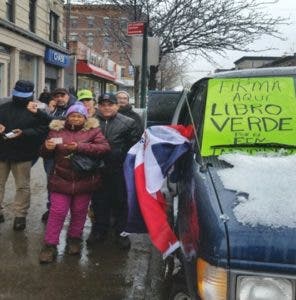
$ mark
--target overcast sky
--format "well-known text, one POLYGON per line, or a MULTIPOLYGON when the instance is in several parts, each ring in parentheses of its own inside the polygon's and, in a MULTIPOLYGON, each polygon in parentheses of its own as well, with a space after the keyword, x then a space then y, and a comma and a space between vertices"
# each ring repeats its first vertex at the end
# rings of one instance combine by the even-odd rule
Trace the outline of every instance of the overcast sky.
POLYGON ((250 56, 254 55, 259 56, 274 56, 291 55, 296 53, 296 0, 280 0, 275 4, 269 5, 268 9, 271 15, 286 17, 290 18, 290 25, 278 27, 282 33, 282 37, 286 39, 285 41, 269 37, 262 38, 262 39, 255 42, 251 47, 259 50, 269 48, 278 48, 275 50, 271 50, 260 52, 249 52, 227 51, 227 57, 225 58, 218 56, 214 56, 217 63, 215 64, 211 64, 200 58, 196 58, 195 63, 191 64, 185 78, 192 83, 198 79, 205 76, 218 68, 230 68, 234 67, 233 62, 243 56, 250 56))

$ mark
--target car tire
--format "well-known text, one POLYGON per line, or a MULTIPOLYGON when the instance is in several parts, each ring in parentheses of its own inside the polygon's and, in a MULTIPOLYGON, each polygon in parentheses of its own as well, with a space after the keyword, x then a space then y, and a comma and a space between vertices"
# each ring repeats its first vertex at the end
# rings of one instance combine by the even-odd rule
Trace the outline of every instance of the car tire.
POLYGON ((186 284, 184 281, 184 277, 182 276, 182 272, 180 272, 172 276, 171 284, 170 289, 168 300, 189 300, 191 299, 188 292, 186 284))
POLYGON ((189 300, 191 299, 187 291, 187 288, 185 284, 181 283, 173 282, 173 285, 172 285, 169 297, 169 300, 189 300))

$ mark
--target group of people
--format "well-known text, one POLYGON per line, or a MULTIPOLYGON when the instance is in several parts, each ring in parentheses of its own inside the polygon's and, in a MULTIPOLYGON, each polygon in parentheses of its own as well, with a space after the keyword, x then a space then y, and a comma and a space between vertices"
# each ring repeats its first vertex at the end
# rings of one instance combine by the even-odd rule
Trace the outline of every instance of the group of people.
POLYGON ((123 163, 129 148, 139 140, 143 131, 142 121, 138 114, 133 111, 129 101, 129 94, 125 91, 120 91, 115 94, 107 93, 100 95, 97 104, 90 90, 79 90, 75 98, 66 88, 56 88, 50 95, 45 93, 39 97, 39 101, 34 100, 34 85, 31 81, 18 80, 13 90, 11 99, 0 105, 0 223, 5 222, 3 203, 6 181, 11 170, 15 181, 16 191, 14 202, 14 215, 13 229, 18 231, 26 229, 26 219, 30 203, 30 170, 40 155, 43 159, 45 172, 47 176, 48 196, 47 210, 42 216, 42 220, 46 223, 44 244, 39 255, 40 264, 53 262, 57 254, 57 247, 64 222, 69 210, 71 215, 67 235, 67 253, 73 255, 80 254, 83 230, 89 208, 93 212, 92 229, 86 243, 91 245, 104 242, 107 238, 112 224, 115 231, 117 245, 122 249, 130 249, 130 241, 125 229, 127 218, 127 198, 123 170, 123 163), (104 162, 103 166, 90 172, 80 172, 75 169, 71 158, 76 154, 84 155, 93 159, 97 158, 104 162))

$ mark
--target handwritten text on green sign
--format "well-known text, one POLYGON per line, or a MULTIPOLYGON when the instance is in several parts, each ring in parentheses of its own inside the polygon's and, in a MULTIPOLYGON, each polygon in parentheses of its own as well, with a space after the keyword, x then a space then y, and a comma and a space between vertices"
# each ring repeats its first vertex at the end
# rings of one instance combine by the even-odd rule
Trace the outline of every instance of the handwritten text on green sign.
POLYGON ((277 143, 296 144, 296 126, 295 122, 296 110, 296 102, 293 78, 285 77, 271 77, 269 78, 243 78, 213 79, 209 81, 205 117, 202 148, 202 154, 206 156, 213 155, 213 146, 222 145, 233 145, 276 142, 277 143))

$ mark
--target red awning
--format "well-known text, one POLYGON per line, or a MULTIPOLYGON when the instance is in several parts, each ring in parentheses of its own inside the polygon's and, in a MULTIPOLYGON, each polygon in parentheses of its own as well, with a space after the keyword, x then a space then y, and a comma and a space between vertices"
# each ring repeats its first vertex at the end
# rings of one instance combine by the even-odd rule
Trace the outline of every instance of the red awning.
POLYGON ((88 63, 84 61, 78 61, 76 66, 76 70, 78 74, 89 74, 102 78, 106 79, 110 81, 114 81, 115 80, 115 76, 112 75, 112 74, 105 70, 101 68, 88 63))

